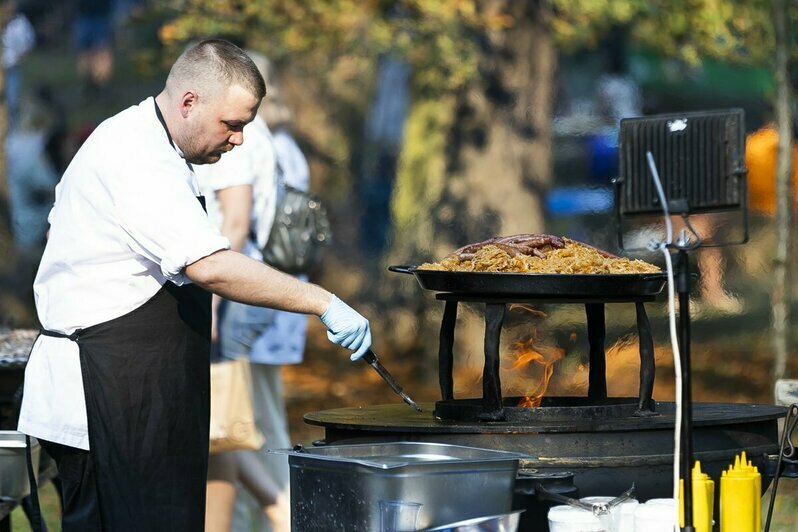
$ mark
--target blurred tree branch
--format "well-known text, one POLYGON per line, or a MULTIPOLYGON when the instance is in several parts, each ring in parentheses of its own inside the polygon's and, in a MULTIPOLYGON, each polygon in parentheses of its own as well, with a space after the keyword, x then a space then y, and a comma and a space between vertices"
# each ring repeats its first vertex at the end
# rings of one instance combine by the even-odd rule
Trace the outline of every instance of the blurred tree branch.
POLYGON ((790 49, 789 42, 787 0, 773 0, 772 13, 773 26, 775 30, 775 55, 774 76, 776 83, 775 108, 777 120, 778 136, 777 168, 775 177, 777 205, 776 216, 776 230, 777 236, 776 255, 774 259, 774 285, 771 297, 772 307, 771 321, 773 330, 774 367, 773 372, 774 381, 783 377, 785 373, 789 348, 788 344, 789 332, 789 308, 791 299, 787 282, 788 268, 788 259, 790 255, 792 218, 792 149, 793 141, 792 122, 792 94, 789 78, 789 65, 790 49))

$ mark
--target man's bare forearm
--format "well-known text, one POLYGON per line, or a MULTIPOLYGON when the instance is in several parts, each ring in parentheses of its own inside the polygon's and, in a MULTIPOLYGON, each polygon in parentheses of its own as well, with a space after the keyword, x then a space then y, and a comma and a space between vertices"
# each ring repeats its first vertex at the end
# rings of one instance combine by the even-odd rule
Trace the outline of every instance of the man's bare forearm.
POLYGON ((223 250, 203 258, 187 266, 185 271, 187 276, 196 284, 225 298, 247 304, 274 308, 293 312, 320 315, 327 309, 331 299, 331 294, 319 286, 301 281, 242 254, 228 250, 223 250))

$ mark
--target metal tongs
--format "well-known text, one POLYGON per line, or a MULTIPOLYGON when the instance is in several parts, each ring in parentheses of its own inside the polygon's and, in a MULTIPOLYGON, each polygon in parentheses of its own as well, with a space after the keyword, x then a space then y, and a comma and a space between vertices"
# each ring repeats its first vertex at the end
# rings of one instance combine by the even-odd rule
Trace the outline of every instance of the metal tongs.
POLYGON ((788 408, 781 439, 778 458, 772 485, 770 501, 764 529, 767 532, 770 530, 771 520, 779 479, 783 474, 782 467, 784 463, 785 459, 789 462, 795 463, 794 459, 798 459, 795 446, 792 442, 792 435, 798 426, 798 403, 793 403, 788 408))
POLYGON ((362 359, 374 368, 382 378, 402 399, 406 403, 417 411, 422 413, 422 410, 415 401, 413 401, 380 362, 374 352, 370 349, 363 355, 362 359))
POLYGON ((619 496, 605 503, 586 503, 579 500, 548 491, 540 484, 536 484, 536 490, 541 499, 547 499, 591 512, 594 516, 598 517, 608 515, 613 508, 624 502, 633 498, 636 485, 632 484, 631 488, 619 496))

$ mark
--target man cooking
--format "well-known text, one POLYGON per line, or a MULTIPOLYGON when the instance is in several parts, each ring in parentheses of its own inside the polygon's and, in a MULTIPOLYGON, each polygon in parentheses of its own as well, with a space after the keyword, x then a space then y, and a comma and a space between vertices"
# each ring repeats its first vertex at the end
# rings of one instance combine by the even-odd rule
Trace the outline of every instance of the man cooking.
POLYGON ((38 315, 43 328, 33 348, 27 365, 19 431, 36 437, 57 463, 63 488, 63 530, 155 531, 160 530, 195 531, 203 529, 208 445, 209 397, 210 292, 243 303, 320 316, 332 341, 354 351, 351 358, 356 360, 371 346, 369 321, 324 289, 295 279, 229 249, 229 243, 206 218, 191 165, 217 162, 224 153, 243 143, 243 126, 253 120, 266 88, 256 67, 242 50, 223 40, 207 40, 187 49, 172 66, 163 92, 104 121, 85 142, 62 177, 50 217, 50 233, 34 285, 38 315))

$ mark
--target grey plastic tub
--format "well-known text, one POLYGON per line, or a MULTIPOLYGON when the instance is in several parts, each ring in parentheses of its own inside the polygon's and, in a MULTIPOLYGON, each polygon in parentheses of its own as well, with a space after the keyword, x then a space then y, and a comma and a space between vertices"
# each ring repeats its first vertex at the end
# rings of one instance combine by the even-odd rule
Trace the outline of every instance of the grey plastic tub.
MULTIPOLYGON (((11 500, 20 500, 29 494, 30 490, 27 468, 25 435, 16 431, 0 431, 0 499, 11 500)), ((40 451, 40 445, 36 439, 32 438, 31 455, 34 467, 34 471, 38 471, 40 451)))
POLYGON ((403 501, 421 504, 415 527, 420 530, 482 516, 503 514, 511 512, 514 485, 519 459, 530 457, 516 453, 437 443, 399 442, 355 445, 338 445, 279 452, 289 455, 291 486, 292 532, 328 530, 367 531, 380 531, 380 501, 403 501))

